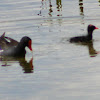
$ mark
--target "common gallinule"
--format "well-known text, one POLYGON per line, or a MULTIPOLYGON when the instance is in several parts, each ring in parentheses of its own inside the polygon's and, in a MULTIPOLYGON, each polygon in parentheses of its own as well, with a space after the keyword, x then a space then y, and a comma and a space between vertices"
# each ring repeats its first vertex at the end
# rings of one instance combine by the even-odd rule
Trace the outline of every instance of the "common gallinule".
POLYGON ((89 24, 87 30, 88 34, 86 36, 82 36, 72 37, 70 40, 70 42, 88 42, 92 40, 92 34, 95 29, 99 29, 95 26, 90 24, 90 26, 89 24))
POLYGON ((0 55, 3 56, 19 57, 25 57, 26 52, 25 47, 28 47, 32 52, 32 46, 31 48, 32 41, 29 37, 25 36, 19 41, 21 42, 18 42, 15 40, 9 37, 5 37, 5 32, 0 38, 0 55))

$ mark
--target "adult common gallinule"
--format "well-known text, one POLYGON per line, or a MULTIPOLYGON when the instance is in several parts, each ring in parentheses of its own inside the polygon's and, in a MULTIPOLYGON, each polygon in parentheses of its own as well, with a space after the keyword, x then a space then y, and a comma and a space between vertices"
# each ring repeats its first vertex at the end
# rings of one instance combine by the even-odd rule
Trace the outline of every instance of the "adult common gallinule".
POLYGON ((3 56, 19 57, 25 57, 26 52, 25 47, 28 47, 32 52, 32 46, 31 48, 32 41, 29 37, 25 36, 19 41, 21 42, 18 42, 15 40, 9 37, 5 37, 5 32, 0 38, 0 55, 3 56))
POLYGON ((70 40, 70 42, 88 42, 92 40, 92 34, 95 29, 99 29, 95 26, 90 24, 90 26, 89 24, 87 30, 88 34, 86 36, 82 36, 72 37, 70 40))

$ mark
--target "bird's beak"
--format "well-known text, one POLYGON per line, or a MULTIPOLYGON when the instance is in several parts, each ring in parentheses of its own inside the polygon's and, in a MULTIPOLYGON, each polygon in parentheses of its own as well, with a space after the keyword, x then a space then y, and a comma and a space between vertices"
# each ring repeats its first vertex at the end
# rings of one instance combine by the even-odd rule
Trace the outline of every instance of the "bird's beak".
POLYGON ((32 40, 30 40, 28 44, 28 48, 32 51, 33 51, 32 48, 31 43, 32 45, 32 40))
POLYGON ((100 29, 97 27, 95 27, 95 29, 100 29))

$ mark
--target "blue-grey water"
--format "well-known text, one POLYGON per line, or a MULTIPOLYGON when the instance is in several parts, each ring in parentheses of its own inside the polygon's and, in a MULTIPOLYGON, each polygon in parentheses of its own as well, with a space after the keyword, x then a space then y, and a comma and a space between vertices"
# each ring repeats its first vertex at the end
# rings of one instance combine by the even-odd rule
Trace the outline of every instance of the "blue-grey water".
POLYGON ((84 45, 78 45, 69 43, 68 39, 73 36, 82 35, 87 33, 87 28, 88 24, 92 24, 100 28, 100 0, 43 0, 0 0, 0 34, 2 35, 3 32, 6 32, 6 36, 8 36, 19 41, 24 36, 29 36, 32 40, 33 54, 27 49, 28 53, 26 55, 25 59, 19 60, 10 59, 0 60, 0 100, 99 100, 100 98, 100 40, 100 29, 94 31, 93 38, 94 40, 92 44, 84 45))

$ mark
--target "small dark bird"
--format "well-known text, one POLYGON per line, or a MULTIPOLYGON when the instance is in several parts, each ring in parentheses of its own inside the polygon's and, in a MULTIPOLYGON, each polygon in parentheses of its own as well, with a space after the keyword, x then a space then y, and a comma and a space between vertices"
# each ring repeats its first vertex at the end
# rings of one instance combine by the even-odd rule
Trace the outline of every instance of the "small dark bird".
POLYGON ((15 40, 9 37, 5 37, 5 32, 0 38, 0 56, 5 56, 18 57, 25 57, 26 52, 25 47, 28 47, 32 52, 32 46, 31 48, 32 41, 29 37, 25 36, 19 41, 21 42, 18 42, 15 40))
POLYGON ((77 42, 75 43, 80 42, 87 42, 91 41, 93 36, 91 35, 93 35, 93 31, 96 29, 97 29, 99 28, 95 26, 90 24, 90 26, 89 24, 87 30, 88 34, 85 36, 79 36, 70 38, 70 42, 77 42))

